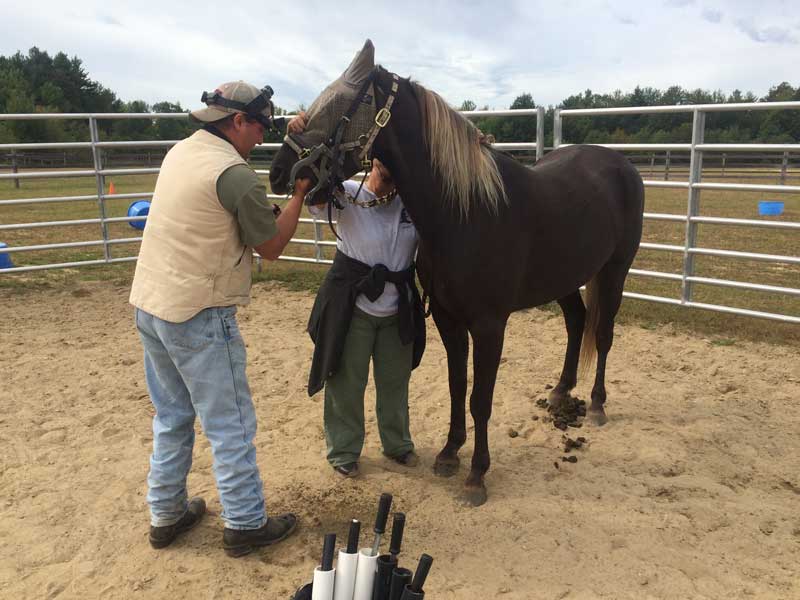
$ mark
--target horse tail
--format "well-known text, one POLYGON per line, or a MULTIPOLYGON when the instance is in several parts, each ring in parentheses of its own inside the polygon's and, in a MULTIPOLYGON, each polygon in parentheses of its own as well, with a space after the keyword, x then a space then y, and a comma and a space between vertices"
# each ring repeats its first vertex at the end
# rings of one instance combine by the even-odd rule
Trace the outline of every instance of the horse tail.
POLYGON ((597 287, 597 274, 586 285, 585 299, 586 313, 579 363, 579 372, 581 379, 588 374, 596 356, 596 335, 599 323, 599 295, 597 287))

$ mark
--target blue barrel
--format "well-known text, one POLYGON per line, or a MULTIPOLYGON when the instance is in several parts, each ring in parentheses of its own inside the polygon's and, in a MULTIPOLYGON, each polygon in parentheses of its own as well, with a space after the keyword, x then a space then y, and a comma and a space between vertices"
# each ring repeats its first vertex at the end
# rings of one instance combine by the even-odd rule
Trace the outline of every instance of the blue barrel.
MULTIPOLYGON (((140 217, 148 215, 151 201, 141 200, 135 202, 130 205, 127 212, 127 216, 132 217, 140 217)), ((139 221, 129 221, 130 226, 136 229, 143 230, 147 221, 141 220, 139 221)))
MULTIPOLYGON (((10 254, 5 252, 0 252, 0 269, 10 268, 14 267, 10 254)), ((0 249, 7 248, 7 244, 3 242, 0 242, 0 249)))
POLYGON ((783 213, 784 205, 784 201, 759 201, 758 206, 759 211, 759 215, 780 215, 783 213))

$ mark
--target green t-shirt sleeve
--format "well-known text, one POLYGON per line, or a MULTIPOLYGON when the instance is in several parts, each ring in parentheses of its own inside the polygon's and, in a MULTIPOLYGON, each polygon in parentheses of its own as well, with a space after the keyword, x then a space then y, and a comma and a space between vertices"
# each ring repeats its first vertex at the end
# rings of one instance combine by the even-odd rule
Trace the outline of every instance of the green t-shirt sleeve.
POLYGON ((267 241, 276 235, 278 230, 271 204, 267 200, 265 184, 261 181, 256 173, 247 165, 234 165, 223 172, 217 180, 217 194, 222 206, 237 219, 240 237, 245 246, 254 247, 267 241))

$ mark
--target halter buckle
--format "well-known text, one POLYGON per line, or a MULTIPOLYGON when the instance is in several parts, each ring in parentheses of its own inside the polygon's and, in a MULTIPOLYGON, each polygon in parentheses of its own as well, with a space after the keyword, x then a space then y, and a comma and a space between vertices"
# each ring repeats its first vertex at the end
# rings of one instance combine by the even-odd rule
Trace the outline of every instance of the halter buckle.
POLYGON ((379 110, 376 115, 375 120, 375 124, 380 128, 384 128, 389 121, 391 116, 391 111, 384 107, 379 110))

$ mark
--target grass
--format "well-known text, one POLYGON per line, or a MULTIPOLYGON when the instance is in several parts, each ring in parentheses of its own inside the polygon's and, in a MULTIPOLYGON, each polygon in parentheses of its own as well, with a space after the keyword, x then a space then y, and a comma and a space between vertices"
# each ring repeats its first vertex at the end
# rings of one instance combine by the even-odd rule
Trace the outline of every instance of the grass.
MULTIPOLYGON (((747 339, 779 343, 797 343, 800 339, 800 327, 790 324, 626 299, 620 313, 620 321, 651 329, 670 322, 676 330, 692 331, 710 337, 714 343, 723 345, 736 339, 747 339)), ((799 255, 798 231, 699 224, 696 244, 701 247, 782 255, 799 255)), ((0 275, 0 289, 18 294, 45 289, 61 288, 72 283, 91 280, 109 280, 120 286, 129 285, 133 270, 133 264, 117 264, 0 275)), ((694 270, 698 276, 800 288, 800 265, 698 256, 694 270)), ((757 206, 758 200, 777 199, 784 200, 784 214, 770 220, 800 221, 800 194, 765 194, 761 192, 706 191, 701 192, 701 215, 751 219, 759 219, 757 206)), ((790 315, 800 315, 800 297, 734 289, 707 285, 695 285, 695 301, 790 315)), ((97 218, 99 213, 97 201, 0 206, 0 223, 22 223, 97 218)), ((96 194, 96 184, 94 178, 22 179, 20 189, 15 189, 11 180, 0 181, 0 199, 48 197, 96 194)), ((0 239, 11 247, 74 241, 102 240, 102 231, 99 224, 0 231, 0 239)), ((254 281, 276 281, 293 290, 316 290, 328 268, 324 266, 284 261, 266 263, 262 272, 254 274, 254 281)), ((14 253, 10 255, 17 266, 103 259, 102 246, 14 253)), ((688 191, 683 189, 647 188, 645 211, 685 215, 688 191)), ((683 254, 641 249, 633 268, 678 274, 682 272, 683 254)), ((642 241, 683 246, 685 223, 646 220, 642 241)), ((680 283, 631 275, 625 288, 629 291, 673 298, 680 298, 680 283)), ((134 175, 112 177, 117 193, 152 192, 156 175, 134 175)), ((141 233, 124 222, 108 224, 109 237, 118 239, 136 237, 141 233)), ((108 217, 125 216, 132 199, 106 201, 106 213, 108 217)), ((112 245, 111 256, 136 256, 139 243, 112 245)), ((292 244, 286 252, 294 256, 311 257, 316 253, 313 246, 292 244)), ((295 238, 315 239, 314 225, 300 223, 295 238)), ((751 182, 764 175, 754 170, 752 176, 726 177, 725 182, 751 182)), ((334 238, 327 225, 321 225, 318 232, 322 239, 330 241, 334 238)), ((323 248, 323 257, 332 259, 334 248, 323 248)), ((706 181, 716 180, 712 171, 706 181)), ((646 166, 642 171, 647 179, 649 174, 646 166)), ((548 309, 558 311, 554 304, 548 309)))

